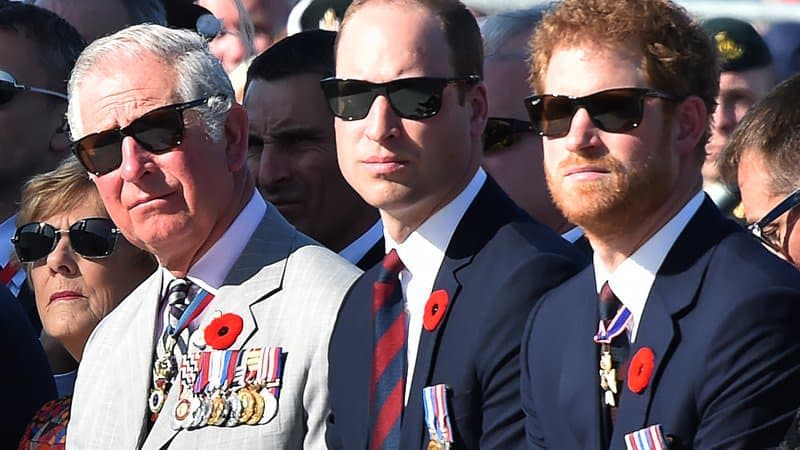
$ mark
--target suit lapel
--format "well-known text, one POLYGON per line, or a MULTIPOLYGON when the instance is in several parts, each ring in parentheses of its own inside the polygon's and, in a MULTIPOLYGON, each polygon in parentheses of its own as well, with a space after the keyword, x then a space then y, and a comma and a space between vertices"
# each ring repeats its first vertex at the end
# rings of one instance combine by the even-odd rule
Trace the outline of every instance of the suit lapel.
POLYGON ((626 382, 622 392, 612 445, 616 442, 621 446, 623 435, 652 424, 648 418, 651 404, 664 368, 669 361, 674 344, 678 324, 672 317, 693 305, 702 282, 714 247, 725 235, 734 230, 725 224, 724 220, 710 200, 706 199, 676 241, 659 270, 647 300, 635 343, 631 346, 630 357, 634 357, 639 350, 646 347, 652 350, 655 357, 654 366, 650 380, 646 388, 638 394, 631 392, 626 382))
POLYGON ((458 269, 468 263, 470 258, 456 260, 445 257, 433 290, 443 290, 447 292, 448 304, 441 322, 433 331, 428 331, 422 326, 413 377, 411 381, 411 390, 408 398, 408 402, 403 419, 404 424, 410 424, 402 427, 401 443, 400 448, 417 448, 427 441, 425 434, 418 435, 420 430, 424 431, 424 412, 422 396, 423 388, 427 386, 433 367, 433 363, 441 336, 453 307, 458 298, 460 290, 460 284, 455 276, 458 269))
POLYGON ((525 213, 515 206, 491 177, 488 177, 460 221, 447 248, 435 282, 432 291, 443 290, 447 292, 448 302, 444 317, 437 327, 431 332, 422 328, 408 403, 404 413, 400 448, 413 448, 422 447, 427 440, 425 428, 422 391, 428 384, 435 367, 435 362, 442 334, 447 325, 448 319, 458 300, 462 284, 458 278, 458 273, 468 267, 474 257, 502 225, 516 218, 525 217, 525 213))
MULTIPOLYGON (((564 350, 561 356, 563 360, 560 381, 558 385, 557 410, 565 413, 564 418, 572 432, 576 442, 584 450, 601 450, 602 434, 600 422, 600 391, 598 371, 598 345, 593 342, 592 337, 597 328, 599 316, 596 300, 594 270, 590 267, 582 271, 570 284, 573 288, 563 296, 571 299, 569 304, 576 307, 574 311, 569 311, 570 317, 565 317, 564 332, 563 336, 553 336, 553 339, 564 339, 564 350)), ((546 344, 542 343, 542 351, 548 351, 546 344)))
POLYGON ((135 310, 131 324, 125 331, 125 338, 117 340, 116 353, 120 358, 126 359, 119 368, 126 374, 122 378, 128 378, 130 384, 116 390, 115 395, 120 396, 116 403, 126 406, 112 413, 113 421, 118 424, 129 424, 127 429, 134 435, 121 442, 142 442, 146 432, 146 421, 149 414, 148 400, 152 381, 152 372, 154 353, 155 335, 154 331, 157 326, 157 319, 160 311, 159 307, 163 286, 163 270, 159 269, 142 286, 142 295, 130 296, 126 301, 138 303, 132 306, 135 310))
MULTIPOLYGON (((261 301, 280 290, 287 259, 296 242, 297 233, 294 228, 279 215, 272 206, 268 205, 265 215, 232 268, 211 307, 223 313, 234 313, 243 319, 243 330, 229 349, 242 349, 258 328, 256 317, 267 317, 259 313, 260 305, 267 305, 261 301)), ((166 420, 158 420, 147 438, 145 448, 161 448, 174 438, 178 432, 172 428, 172 414, 179 392, 177 383, 173 383, 162 413, 167 415, 166 420)), ((203 329, 199 328, 193 333, 202 333, 203 329)), ((189 341, 195 340, 194 335, 189 341)))

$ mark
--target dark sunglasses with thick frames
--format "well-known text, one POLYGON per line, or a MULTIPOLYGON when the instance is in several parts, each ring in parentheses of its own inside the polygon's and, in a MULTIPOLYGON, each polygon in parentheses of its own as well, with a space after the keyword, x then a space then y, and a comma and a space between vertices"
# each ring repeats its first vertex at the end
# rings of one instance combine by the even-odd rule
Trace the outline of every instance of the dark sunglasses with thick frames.
POLYGON ((763 244, 775 252, 782 254, 784 253, 783 242, 771 233, 765 232, 769 225, 780 217, 800 204, 800 188, 791 193, 759 220, 747 226, 748 231, 763 244))
POLYGON ((66 230, 58 229, 51 225, 43 222, 33 222, 20 226, 11 240, 18 258, 22 263, 34 262, 44 258, 53 251, 64 233, 69 234, 69 243, 74 252, 86 258, 95 259, 108 257, 113 253, 118 237, 121 233, 111 220, 106 218, 85 218, 74 223, 66 230))
POLYGON ((506 148, 512 145, 516 142, 516 137, 522 134, 535 132, 530 122, 507 118, 490 117, 487 120, 483 135, 483 142, 484 154, 489 154, 501 151, 506 148))
POLYGON ((352 121, 364 119, 368 114, 373 102, 380 95, 387 99, 393 111, 400 117, 413 120, 421 120, 435 116, 441 108, 444 88, 451 84, 460 84, 473 85, 482 80, 477 74, 463 77, 451 78, 421 77, 403 78, 383 83, 373 83, 368 81, 353 79, 342 79, 331 77, 323 79, 320 83, 331 111, 335 116, 346 121, 352 121))
POLYGON ((13 75, 0 69, 0 106, 11 101, 16 93, 21 92, 32 92, 47 95, 52 97, 56 97, 63 100, 67 101, 67 96, 61 93, 47 89, 20 84, 17 81, 13 75))
POLYGON ((683 99, 672 93, 655 89, 630 87, 605 90, 581 97, 558 95, 535 95, 525 98, 524 102, 529 114, 533 128, 542 136, 554 138, 565 136, 569 131, 573 117, 580 108, 584 108, 595 126, 604 131, 614 133, 623 133, 638 127, 642 120, 644 109, 644 99, 648 97, 658 98, 671 101, 678 101, 683 99))
POLYGON ((206 104, 213 98, 225 99, 224 96, 216 95, 202 98, 187 102, 168 105, 151 110, 133 121, 125 127, 107 130, 87 135, 77 140, 72 143, 72 151, 87 171, 98 176, 108 173, 118 168, 122 162, 122 142, 125 136, 131 136, 139 145, 150 153, 159 154, 168 152, 182 143, 185 130, 183 112, 188 109, 206 104))

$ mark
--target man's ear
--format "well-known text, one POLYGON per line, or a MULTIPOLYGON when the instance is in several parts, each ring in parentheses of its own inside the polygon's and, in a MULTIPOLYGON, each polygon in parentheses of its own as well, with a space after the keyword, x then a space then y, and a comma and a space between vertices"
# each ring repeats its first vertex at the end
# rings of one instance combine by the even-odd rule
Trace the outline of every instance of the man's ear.
POLYGON ((470 134, 473 139, 480 139, 483 133, 488 117, 488 98, 486 86, 483 82, 479 82, 468 91, 466 99, 471 110, 470 123, 470 134))
POLYGON ((226 151, 228 167, 231 172, 236 172, 243 169, 245 165, 248 143, 248 132, 249 124, 247 114, 245 108, 234 101, 226 119, 224 134, 225 132, 226 151))
POLYGON ((681 155, 693 153, 699 142, 707 130, 708 124, 708 116, 706 106, 702 99, 697 96, 692 95, 683 100, 676 105, 674 114, 677 124, 677 141, 681 155))

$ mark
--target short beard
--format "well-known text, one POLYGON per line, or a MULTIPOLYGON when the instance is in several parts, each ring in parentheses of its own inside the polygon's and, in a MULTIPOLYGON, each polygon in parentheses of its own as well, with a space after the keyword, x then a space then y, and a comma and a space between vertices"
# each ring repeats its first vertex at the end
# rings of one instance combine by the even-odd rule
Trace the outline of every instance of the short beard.
POLYGON ((563 167, 588 164, 608 170, 610 175, 605 179, 593 182, 585 182, 570 190, 565 189, 554 180, 552 174, 546 171, 548 187, 555 204, 570 222, 580 226, 591 234, 602 235, 623 233, 627 230, 635 229, 638 223, 658 209, 666 201, 676 184, 676 172, 671 167, 674 162, 668 153, 672 151, 665 136, 661 137, 657 151, 650 153, 644 161, 635 162, 633 167, 628 168, 608 154, 595 158, 573 155, 559 165, 559 172, 563 174, 563 167))

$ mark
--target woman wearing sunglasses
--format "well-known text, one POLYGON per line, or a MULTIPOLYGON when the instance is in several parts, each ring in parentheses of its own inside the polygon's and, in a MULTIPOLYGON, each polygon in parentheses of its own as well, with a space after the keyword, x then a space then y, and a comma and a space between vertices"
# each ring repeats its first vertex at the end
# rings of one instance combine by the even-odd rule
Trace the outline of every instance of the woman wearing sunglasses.
MULTIPOLYGON (((34 292, 38 311, 45 332, 59 341, 76 360, 80 361, 87 340, 102 318, 111 312, 135 287, 155 270, 157 264, 152 256, 128 243, 111 221, 94 185, 76 159, 68 158, 56 170, 34 177, 27 182, 22 192, 21 207, 17 217, 18 228, 12 240, 18 260, 24 265, 34 292)), ((20 444, 19 449, 63 448, 71 397, 67 396, 44 405, 34 417, 20 444)), ((74 384, 75 371, 55 376, 74 384)))

